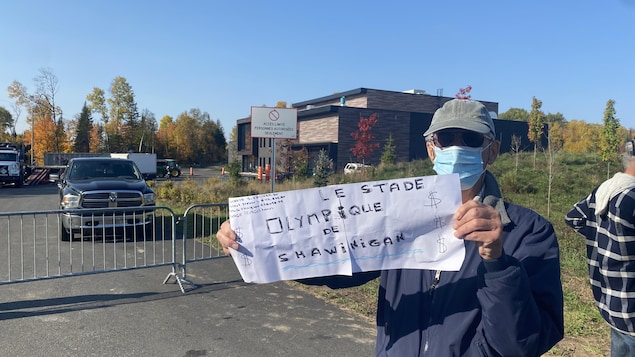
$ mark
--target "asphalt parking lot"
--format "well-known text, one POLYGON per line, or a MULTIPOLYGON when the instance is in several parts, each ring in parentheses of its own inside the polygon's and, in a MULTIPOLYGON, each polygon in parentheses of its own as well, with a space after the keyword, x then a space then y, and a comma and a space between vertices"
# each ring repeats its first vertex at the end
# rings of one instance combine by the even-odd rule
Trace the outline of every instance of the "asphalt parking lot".
POLYGON ((4 327, 0 339, 0 355, 8 356, 234 356, 371 356, 374 352, 374 329, 371 322, 326 303, 283 282, 274 284, 254 285, 243 283, 230 258, 191 264, 189 277, 201 286, 183 294, 175 283, 161 284, 167 272, 164 268, 153 268, 6 285, 0 288, 0 318, 4 327))
MULTIPOLYGON (((374 354, 375 329, 372 321, 323 301, 285 282, 257 285, 244 283, 231 258, 221 258, 188 264, 187 278, 198 286, 187 286, 184 294, 174 280, 163 283, 171 271, 171 266, 163 266, 6 284, 0 286, 0 318, 3 328, 0 338, 0 356, 45 356, 49 357, 96 356, 305 356, 370 356, 374 354)), ((57 189, 53 184, 36 187, 4 188, 0 191, 0 210, 31 211, 57 208, 57 189)), ((214 176, 214 169, 197 169, 192 176, 202 178, 214 176)), ((75 249, 80 242, 72 242, 69 249, 75 249)))

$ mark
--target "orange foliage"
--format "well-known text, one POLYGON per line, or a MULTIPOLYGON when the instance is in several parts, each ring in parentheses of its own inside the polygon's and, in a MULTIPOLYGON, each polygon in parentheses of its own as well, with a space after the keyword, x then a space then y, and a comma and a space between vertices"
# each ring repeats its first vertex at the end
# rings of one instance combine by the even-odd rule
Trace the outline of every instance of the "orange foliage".
POLYGON ((589 124, 583 121, 574 120, 567 122, 562 134, 563 146, 563 151, 571 153, 593 153, 597 151, 598 147, 598 142, 600 135, 601 126, 598 124, 589 124))
POLYGON ((55 136, 56 130, 56 126, 50 115, 47 115, 34 122, 34 152, 36 164, 41 165, 44 163, 44 153, 51 152, 56 152, 56 140, 55 136))

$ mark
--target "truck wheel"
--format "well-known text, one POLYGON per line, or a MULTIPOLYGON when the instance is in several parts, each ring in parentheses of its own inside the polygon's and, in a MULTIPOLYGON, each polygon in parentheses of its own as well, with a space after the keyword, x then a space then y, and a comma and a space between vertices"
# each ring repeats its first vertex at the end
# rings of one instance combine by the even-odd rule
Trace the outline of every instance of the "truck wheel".
POLYGON ((175 169, 174 171, 173 169, 171 173, 172 177, 178 177, 182 174, 181 173, 180 171, 175 169))
POLYGON ((60 228, 60 237, 61 241, 70 241, 71 239, 72 233, 68 231, 62 226, 60 228))

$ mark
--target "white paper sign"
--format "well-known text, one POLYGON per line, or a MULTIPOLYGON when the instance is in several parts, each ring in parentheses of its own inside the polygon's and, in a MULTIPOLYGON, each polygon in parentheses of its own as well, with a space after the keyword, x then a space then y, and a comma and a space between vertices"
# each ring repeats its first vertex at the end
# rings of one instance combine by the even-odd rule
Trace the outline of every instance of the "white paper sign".
POLYGON ((460 269, 465 255, 464 242, 453 235, 452 223, 453 215, 461 203, 461 194, 458 174, 451 174, 339 185, 234 198, 229 199, 230 224, 238 236, 239 249, 231 254, 244 281, 260 283, 333 275, 350 275, 355 272, 404 268, 455 271, 460 269))

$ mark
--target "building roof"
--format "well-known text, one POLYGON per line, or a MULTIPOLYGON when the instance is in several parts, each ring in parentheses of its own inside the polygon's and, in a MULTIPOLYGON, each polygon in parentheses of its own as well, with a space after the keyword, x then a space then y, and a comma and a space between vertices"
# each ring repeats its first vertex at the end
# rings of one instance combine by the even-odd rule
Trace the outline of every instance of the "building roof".
POLYGON ((314 103, 318 103, 326 101, 336 100, 343 96, 350 96, 354 95, 363 94, 367 92, 368 88, 359 88, 343 92, 339 92, 331 95, 313 99, 296 103, 292 103, 292 107, 298 107, 310 105, 314 103))

